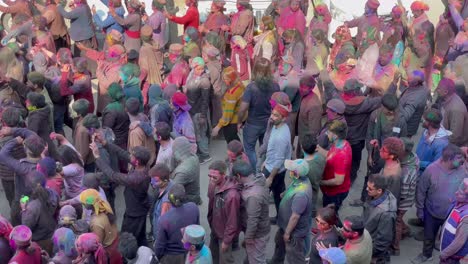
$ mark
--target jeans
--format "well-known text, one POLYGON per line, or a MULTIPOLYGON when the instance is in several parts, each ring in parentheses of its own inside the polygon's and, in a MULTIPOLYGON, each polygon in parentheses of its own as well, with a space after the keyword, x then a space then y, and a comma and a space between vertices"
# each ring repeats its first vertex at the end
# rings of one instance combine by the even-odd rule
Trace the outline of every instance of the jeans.
MULTIPOLYGON (((276 211, 278 212, 280 201, 281 203, 281 195, 285 190, 285 184, 284 179, 285 181, 285 176, 286 170, 282 172, 277 174, 274 179, 270 187, 270 191, 274 194, 273 195, 276 211)), ((267 179, 270 175, 270 173, 265 167, 262 172, 265 176, 267 179)))
POLYGON ((228 145, 231 141, 236 140, 240 141, 240 139, 238 135, 237 124, 230 124, 222 128, 222 131, 226 142, 228 145))
POLYGON ((349 192, 345 192, 345 193, 338 194, 336 195, 330 196, 324 193, 323 194, 323 207, 333 203, 335 206, 336 212, 338 212, 343 202, 347 197, 349 192))
POLYGON ((226 252, 222 252, 222 248, 221 247, 222 243, 222 239, 218 238, 212 233, 210 238, 210 242, 209 247, 211 251, 213 262, 213 264, 222 264, 235 263, 234 257, 232 253, 232 245, 229 245, 229 246, 226 252))
POLYGON ((277 264, 284 263, 285 258, 288 263, 300 264, 304 264, 306 263, 304 251, 305 245, 305 238, 301 238, 291 237, 289 242, 285 242, 283 238, 284 233, 283 229, 279 228, 275 236, 275 249, 273 257, 270 263, 277 264))
POLYGON ((266 126, 262 126, 254 125, 247 123, 243 129, 243 140, 244 150, 248 158, 253 169, 256 170, 256 168, 257 160, 255 146, 256 148, 257 139, 262 145, 263 141, 263 138, 266 130, 266 126))
POLYGON ((122 224, 121 232, 127 232, 133 234, 133 235, 136 239, 139 247, 142 246, 148 246, 147 240, 146 237, 146 214, 142 216, 135 217, 124 214, 124 216, 122 224))
POLYGON ((402 210, 398 209, 397 214, 395 228, 395 235, 394 240, 392 244, 392 248, 395 250, 400 250, 400 242, 402 238, 404 233, 409 233, 410 231, 409 227, 406 225, 403 219, 404 216, 407 211, 408 210, 402 210))
POLYGON ((365 145, 365 142, 366 141, 362 140, 354 144, 351 144, 352 154, 352 165, 350 179, 351 177, 351 186, 357 178, 357 173, 359 169, 362 157, 362 151, 365 145))
POLYGON ((54 129, 56 133, 64 133, 64 128, 63 130, 64 124, 64 120, 67 108, 67 105, 62 105, 54 104, 54 125, 54 129))
POLYGON ((436 238, 439 230, 442 226, 443 225, 445 220, 443 219, 434 218, 427 210, 424 210, 424 234, 423 251, 423 255, 427 257, 432 257, 432 254, 435 243, 436 238))
POLYGON ((207 118, 203 118, 201 117, 201 113, 197 113, 192 116, 192 117, 196 139, 197 147, 197 152, 201 158, 205 158, 209 157, 209 150, 208 127, 208 120, 207 118))

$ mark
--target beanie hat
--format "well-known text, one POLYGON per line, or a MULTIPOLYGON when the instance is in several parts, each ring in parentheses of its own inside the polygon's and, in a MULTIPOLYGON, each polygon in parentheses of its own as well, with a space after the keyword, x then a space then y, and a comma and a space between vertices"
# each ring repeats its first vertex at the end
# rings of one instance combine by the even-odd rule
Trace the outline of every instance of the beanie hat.
POLYGON ((43 85, 45 81, 45 79, 44 75, 36 71, 32 71, 34 72, 30 72, 27 74, 27 78, 31 83, 36 84, 43 85))
POLYGON ((191 107, 188 103, 188 101, 187 97, 184 93, 180 92, 176 92, 172 97, 172 101, 173 105, 177 106, 184 110, 184 111, 188 111, 192 108, 191 107))
POLYGON ((90 128, 96 128, 96 129, 101 127, 99 120, 97 116, 93 114, 87 114, 83 119, 83 126, 89 129, 90 128))
POLYGON ((341 114, 341 115, 344 114, 345 108, 346 107, 343 101, 339 99, 333 98, 335 99, 331 99, 327 104, 327 107, 336 113, 341 114))

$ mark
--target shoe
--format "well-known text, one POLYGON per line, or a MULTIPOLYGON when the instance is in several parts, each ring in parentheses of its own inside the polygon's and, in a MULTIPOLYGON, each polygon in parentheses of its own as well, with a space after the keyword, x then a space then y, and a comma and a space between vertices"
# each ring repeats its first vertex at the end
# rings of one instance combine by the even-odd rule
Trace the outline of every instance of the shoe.
POLYGON ((390 255, 395 256, 400 256, 400 250, 390 249, 390 255))
POLYGON ((277 223, 277 217, 270 217, 270 224, 272 225, 276 225, 277 223))
POLYGON ((203 157, 199 157, 200 166, 201 165, 205 164, 213 159, 212 158, 211 156, 210 156, 209 156, 202 158, 203 157))
POLYGON ((407 231, 409 232, 406 232, 402 234, 402 238, 401 239, 403 240, 407 238, 411 238, 413 235, 411 231, 407 231))
POLYGON ((431 257, 427 257, 422 254, 421 254, 416 257, 416 258, 411 261, 413 264, 417 264, 424 263, 430 261, 434 260, 433 259, 432 255, 431 257))
POLYGON ((362 207, 364 203, 359 199, 355 199, 355 200, 349 203, 350 206, 355 207, 362 207))
POLYGON ((414 235, 414 239, 418 241, 424 241, 424 231, 422 230, 418 232, 414 235))
POLYGON ((423 227, 423 221, 422 221, 418 218, 413 218, 408 220, 408 224, 414 226, 418 226, 423 227))

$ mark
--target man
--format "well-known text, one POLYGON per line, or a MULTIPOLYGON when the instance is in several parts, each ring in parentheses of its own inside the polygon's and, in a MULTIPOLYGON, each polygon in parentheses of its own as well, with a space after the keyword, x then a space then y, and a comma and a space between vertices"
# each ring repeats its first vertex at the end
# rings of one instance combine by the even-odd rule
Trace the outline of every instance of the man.
POLYGON ((184 187, 179 184, 175 184, 171 189, 169 193, 169 200, 171 203, 172 208, 167 213, 162 216, 158 222, 158 231, 157 238, 155 245, 155 253, 161 264, 185 264, 185 259, 186 250, 181 240, 183 239, 181 229, 190 225, 199 225, 199 210, 196 204, 191 202, 187 202, 184 187))
POLYGON ((248 162, 250 164, 249 160, 247 156, 244 152, 243 146, 241 142, 238 140, 232 140, 227 146, 227 158, 226 160, 228 168, 228 173, 229 175, 234 176, 232 173, 233 164, 237 161, 241 161, 240 160, 248 162))
POLYGON ((152 166, 156 158, 156 147, 153 135, 153 129, 149 126, 149 121, 146 115, 139 113, 140 105, 139 101, 135 98, 131 98, 126 101, 125 108, 129 116, 131 122, 130 123, 128 141, 128 146, 127 146, 129 153, 135 146, 143 146, 147 148, 151 155, 148 162, 148 166, 152 166), (143 125, 137 125, 143 123, 148 124, 147 126, 143 125))
POLYGON ((29 72, 27 75, 27 82, 26 84, 30 87, 31 91, 36 92, 43 95, 46 103, 49 107, 50 108, 49 121, 51 125, 51 131, 54 131, 54 126, 53 128, 54 120, 54 115, 53 117, 54 110, 54 106, 52 101, 47 90, 44 86, 46 81, 45 76, 38 72, 29 72))
POLYGON ((171 179, 176 183, 183 185, 186 191, 186 199, 189 201, 199 205, 203 202, 200 197, 200 164, 198 158, 192 145, 186 137, 180 136, 175 139, 172 146, 173 158, 175 167, 171 175, 171 179))
POLYGON ((325 156, 321 155, 317 150, 317 141, 315 137, 311 135, 305 135, 300 142, 304 156, 304 160, 308 163, 309 167, 309 172, 307 176, 309 180, 312 187, 312 216, 315 217, 316 213, 316 208, 320 186, 320 182, 325 168, 326 163, 325 156))
POLYGON ((180 17, 178 17, 174 15, 167 12, 167 11, 164 13, 167 19, 178 24, 184 25, 183 26, 184 31, 186 31, 187 27, 191 26, 198 30, 200 20, 199 17, 199 12, 197 8, 198 1, 194 0, 185 0, 185 4, 188 8, 184 16, 180 17))
POLYGON ((13 172, 15 176, 14 181, 15 182, 14 197, 11 210, 12 224, 17 225, 21 223, 21 215, 20 200, 22 195, 28 193, 32 193, 32 185, 31 180, 27 176, 31 171, 35 171, 37 165, 46 146, 44 140, 28 129, 20 128, 3 127, 0 131, 0 135, 7 136, 11 135, 14 138, 5 144, 0 151, 0 163, 13 172), (17 148, 17 145, 21 145, 22 143, 26 154, 26 158, 20 159, 14 158, 12 151, 17 148))
POLYGON ((153 40, 158 46, 161 51, 164 49, 168 41, 166 33, 168 29, 166 19, 163 12, 164 10, 164 5, 163 1, 159 1, 155 0, 157 1, 152 1, 152 8, 153 12, 148 18, 147 25, 151 26, 153 32, 152 37, 153 40))
POLYGON ((456 202, 448 216, 442 230, 441 241, 441 250, 440 257, 441 263, 454 263, 467 256, 468 252, 468 216, 468 178, 465 178, 459 187, 455 194, 456 202))
MULTIPOLYGON (((301 142, 305 136, 305 135, 309 135, 313 137, 317 137, 319 135, 321 126, 321 120, 323 111, 322 107, 322 103, 318 95, 314 91, 316 84, 315 78, 312 76, 305 76, 300 79, 299 91, 302 98, 300 108, 298 119, 298 128, 299 142, 301 142)), ((302 156, 301 149, 298 145, 296 153, 298 157, 302 156)))
POLYGON ((187 96, 181 92, 175 92, 171 99, 171 108, 173 109, 174 119, 172 130, 176 137, 184 136, 188 139, 190 143, 194 145, 194 148, 196 148, 196 138, 195 134, 194 125, 191 117, 189 112, 191 108, 190 104, 188 102, 187 96))
POLYGON ((344 92, 342 98, 346 106, 344 113, 348 129, 347 137, 346 138, 351 146, 353 159, 352 158, 351 179, 351 185, 357 178, 362 156, 362 151, 365 145, 365 141, 370 115, 373 111, 380 107, 381 103, 381 97, 376 97, 372 98, 363 96, 361 90, 362 84, 355 79, 348 79, 344 86, 344 92))
POLYGON ((334 98, 330 100, 329 100, 327 104, 326 105, 326 116, 327 120, 325 124, 323 125, 319 134, 317 138, 318 140, 318 145, 324 149, 329 149, 330 147, 327 134, 329 124, 335 120, 339 121, 345 124, 346 124, 346 120, 344 116, 344 114, 346 106, 341 99, 334 98))
POLYGON ((148 173, 151 178, 151 186, 154 190, 156 194, 155 195, 154 209, 151 213, 152 219, 152 229, 154 241, 157 241, 158 228, 158 222, 160 217, 169 211, 171 205, 168 196, 169 192, 174 185, 174 182, 170 178, 170 171, 168 167, 164 164, 157 164, 150 169, 148 173))
POLYGON ((92 153, 90 152, 89 145, 91 144, 91 140, 90 136, 88 129, 83 124, 84 117, 88 114, 89 108, 89 102, 85 99, 79 99, 72 104, 72 108, 77 114, 77 122, 73 131, 72 136, 74 140, 74 146, 76 150, 80 155, 83 161, 84 165, 84 169, 88 172, 94 172, 95 168, 94 159, 92 153))
POLYGON ((447 78, 443 78, 440 82, 436 90, 439 99, 441 103, 441 110, 443 118, 442 123, 443 127, 448 130, 452 132, 452 134, 449 138, 450 143, 454 144, 460 147, 468 145, 468 115, 466 106, 463 101, 456 92, 455 85, 454 81, 447 78))
POLYGON ((451 202, 455 196, 455 192, 460 184, 466 177, 466 171, 463 165, 465 159, 464 154, 457 146, 450 144, 444 148, 441 158, 429 165, 419 178, 416 195, 416 205, 418 218, 424 222, 424 237, 423 252, 411 261, 413 264, 424 263, 432 260, 432 254, 437 234, 439 229, 443 224, 449 211, 451 202))
POLYGON ((165 63, 168 65, 168 69, 166 69, 166 78, 164 79, 163 88, 168 85, 172 84, 176 85, 178 89, 182 88, 186 83, 187 78, 190 72, 190 68, 187 62, 183 58, 183 50, 184 46, 178 43, 170 44, 169 50, 168 61, 165 63))
POLYGON ((209 248, 205 246, 205 231, 203 227, 199 225, 189 225, 183 229, 183 236, 182 241, 184 244, 184 246, 188 251, 185 263, 188 264, 212 264, 212 256, 209 248))
POLYGON ((170 170, 172 170, 172 149, 173 141, 174 141, 171 137, 170 132, 171 134, 171 129, 169 125, 167 123, 163 122, 158 122, 155 127, 157 140, 159 143, 159 149, 157 155, 156 164, 163 164, 167 165, 170 170))
POLYGON ((23 0, 19 0, 21 1, 7 1, 7 6, 0 6, 0 12, 4 13, 8 13, 12 15, 12 20, 15 21, 15 18, 19 15, 23 15, 26 17, 32 17, 32 11, 28 2, 29 1, 23 0))
POLYGON ((369 232, 373 240, 372 255, 372 263, 385 263, 390 260, 390 256, 389 252, 393 239, 395 228, 395 222, 397 207, 397 201, 391 192, 386 189, 387 183, 387 178, 377 174, 372 174, 369 178, 367 184, 368 199, 364 205, 364 208, 362 216, 365 221, 365 227, 369 232))
MULTIPOLYGON (((106 35, 112 32, 112 30, 115 30, 120 33, 123 33, 123 27, 115 21, 110 12, 108 12, 106 17, 103 19, 97 14, 95 6, 93 6, 92 10, 91 8, 92 13, 93 21, 95 25, 105 32, 106 35)), ((111 6, 115 9, 115 13, 120 17, 123 18, 125 13, 125 10, 123 6, 122 7, 122 2, 117 0, 101 0, 101 4, 102 3, 106 6, 111 6)))
POLYGON ((343 223, 343 227, 341 230, 342 235, 347 239, 343 248, 346 256, 346 264, 352 264, 371 263, 373 243, 372 238, 369 233, 365 228, 364 219, 360 216, 355 215, 345 218, 343 223))
MULTIPOLYGON (((6 166, 0 163, 0 176, 4 192, 9 204, 11 212, 13 212, 12 208, 12 204, 14 199, 15 191, 15 173, 6 166)), ((20 109, 13 107, 8 107, 1 110, 1 121, 2 127, 10 128, 14 128, 19 127, 22 119, 20 109)), ((16 145, 12 150, 12 157, 18 160, 22 159, 26 157, 25 151, 22 145, 16 145)), ((10 140, 15 139, 11 136, 5 136, 0 138, 0 149, 4 147, 10 140)))
POLYGON ((400 197, 398 207, 396 222, 396 227, 394 240, 392 244, 392 254, 398 256, 400 252, 400 241, 402 238, 411 234, 409 227, 405 223, 403 219, 406 212, 411 209, 414 203, 419 172, 419 160, 416 154, 412 151, 414 144, 409 138, 402 138, 405 146, 404 153, 400 159, 401 173, 401 180, 400 197))
POLYGON ((289 170, 290 176, 292 183, 290 184, 281 201, 278 212, 278 230, 275 236, 275 251, 272 260, 268 263, 278 264, 284 262, 285 257, 288 263, 306 263, 305 257, 306 241, 309 235, 311 226, 312 189, 309 181, 306 176, 309 170, 308 163, 303 160, 286 160, 284 163, 285 168, 289 170))
POLYGON ((217 160, 210 164, 208 177, 210 178, 210 183, 208 187, 208 196, 209 200, 208 209, 208 222, 212 231, 210 242, 210 249, 212 253, 214 263, 235 263, 232 253, 232 243, 234 238, 239 234, 240 230, 239 215, 240 217, 240 198, 239 185, 236 179, 232 177, 227 178, 225 173, 227 169, 225 162, 217 160))
POLYGON ((365 6, 365 10, 363 16, 357 18, 350 21, 345 22, 345 25, 350 28, 358 27, 358 31, 356 37, 356 43, 359 48, 358 52, 360 57, 369 46, 380 41, 380 20, 377 13, 377 10, 381 3, 377 0, 368 0, 365 6))
POLYGON ((211 124, 217 124, 220 119, 222 115, 221 101, 223 96, 227 89, 227 88, 221 74, 223 70, 222 63, 220 57, 220 52, 217 48, 210 46, 205 46, 203 49, 202 56, 205 62, 211 85, 213 91, 210 95, 211 122, 211 124))
POLYGON ((68 47, 69 37, 66 24, 63 17, 59 14, 55 0, 48 0, 45 7, 36 2, 33 3, 36 8, 41 12, 41 16, 45 18, 47 22, 47 27, 50 31, 54 39, 55 45, 57 50, 61 48, 68 47))
POLYGON ((138 52, 140 50, 141 44, 140 35, 139 35, 142 24, 141 15, 140 8, 141 10, 141 2, 138 0, 131 0, 126 2, 126 6, 128 13, 126 17, 122 17, 116 12, 117 10, 113 7, 109 7, 109 13, 114 19, 114 20, 124 28, 124 46, 127 51, 134 50, 138 52))
POLYGON ((125 95, 125 101, 131 98, 135 98, 139 100, 140 106, 140 111, 142 111, 144 102, 143 97, 140 86, 141 84, 139 77, 140 69, 136 64, 128 63, 120 67, 119 72, 120 78, 122 82, 123 86, 123 91, 125 95))
POLYGON ((411 137, 417 134, 418 127, 425 109, 429 93, 426 87, 424 87, 424 73, 420 71, 413 71, 408 73, 408 83, 407 87, 403 87, 400 97, 399 102, 399 110, 400 118, 402 122, 407 124, 407 136, 411 137))
POLYGON ((349 142, 345 140, 347 131, 347 127, 346 124, 336 120, 329 124, 328 131, 328 137, 330 144, 330 150, 328 151, 319 147, 318 151, 322 155, 326 157, 326 163, 323 176, 320 182, 321 188, 323 195, 323 206, 333 203, 335 204, 335 208, 337 212, 348 195, 351 185, 350 173, 352 161, 352 150, 349 142))
POLYGON ((146 235, 146 221, 149 205, 147 191, 149 186, 150 180, 148 176, 148 167, 151 156, 150 150, 142 146, 133 147, 130 152, 128 152, 113 144, 104 140, 101 144, 107 149, 110 154, 118 156, 120 160, 124 160, 132 166, 128 174, 120 173, 113 170, 106 161, 100 158, 100 150, 94 142, 90 146, 95 159, 97 167, 112 181, 118 184, 125 186, 124 196, 125 200, 125 210, 121 232, 128 232, 134 235, 138 242, 138 246, 147 246, 146 235))
POLYGON ((244 237, 247 259, 249 263, 266 263, 266 247, 270 237, 269 206, 269 192, 265 185, 265 178, 261 175, 255 175, 248 161, 239 160, 234 163, 232 171, 232 175, 238 178, 242 185, 241 198, 241 217, 242 229, 244 232, 244 237))
POLYGON ((449 144, 449 137, 452 133, 441 126, 442 119, 442 115, 437 109, 432 109, 424 114, 424 121, 422 127, 425 129, 422 134, 416 149, 416 153, 420 161, 420 169, 421 173, 432 163, 438 159, 442 156, 443 149, 449 144))
POLYGON ((285 189, 284 180, 286 171, 284 167, 284 161, 291 158, 292 154, 290 129, 286 123, 289 112, 284 106, 277 104, 273 110, 270 117, 270 121, 273 125, 268 143, 265 162, 262 167, 262 171, 266 178, 266 186, 269 187, 273 194, 276 210, 278 211, 281 199, 281 194, 285 189))

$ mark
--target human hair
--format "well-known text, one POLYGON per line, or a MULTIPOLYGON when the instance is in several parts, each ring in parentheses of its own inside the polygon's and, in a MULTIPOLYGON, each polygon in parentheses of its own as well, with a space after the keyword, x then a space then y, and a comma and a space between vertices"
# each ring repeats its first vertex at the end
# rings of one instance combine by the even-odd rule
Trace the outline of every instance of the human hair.
POLYGON ((150 169, 148 173, 149 176, 152 177, 158 177, 163 181, 169 181, 170 176, 170 172, 171 173, 169 168, 166 164, 158 163, 150 169))
POLYGON ((223 80, 227 81, 232 86, 234 86, 239 80, 239 76, 236 69, 233 68, 235 67, 230 66, 223 69, 222 76, 223 80))
POLYGON ((38 72, 30 72, 27 74, 27 78, 33 85, 37 85, 39 88, 43 88, 46 80, 43 74, 42 74, 38 72))
POLYGON ((87 173, 83 176, 82 183, 83 187, 89 188, 90 189, 94 189, 98 191, 99 191, 100 184, 98 178, 103 174, 101 173, 87 173))
POLYGON ((78 153, 72 148, 66 145, 60 145, 57 150, 59 155, 59 161, 64 165, 62 166, 66 166, 70 164, 77 164, 82 167, 84 166, 82 161, 78 153))
POLYGON ((101 125, 98 118, 95 114, 87 114, 83 119, 82 123, 84 127, 85 127, 88 129, 93 128, 97 129, 101 127, 101 125))
POLYGON ((363 235, 365 228, 364 220, 361 216, 355 215, 350 216, 346 217, 344 221, 348 221, 351 225, 351 231, 356 232, 361 236, 363 235))
POLYGON ((170 190, 168 194, 168 196, 169 200, 174 207, 180 207, 185 203, 186 197, 185 189, 183 185, 179 184, 174 184, 172 188, 170 190))
POLYGON ((157 136, 161 137, 161 140, 165 141, 170 139, 171 137, 171 127, 165 122, 158 122, 155 124, 156 132, 157 136))
POLYGON ((23 143, 27 150, 27 151, 32 158, 39 158, 44 150, 46 145, 43 139, 37 135, 33 135, 26 138, 23 143))
POLYGON ((213 162, 212 162, 209 167, 209 170, 215 170, 221 173, 222 174, 226 174, 227 166, 225 162, 221 160, 217 160, 213 162))
POLYGON ((72 108, 76 113, 82 117, 86 116, 88 114, 89 110, 90 104, 88 100, 83 98, 77 100, 72 104, 72 108))
POLYGON ((319 216, 326 222, 331 226, 335 225, 338 221, 338 218, 336 212, 335 206, 334 204, 330 204, 326 206, 321 208, 317 211, 317 215, 319 216))
POLYGON ((1 117, 4 124, 9 127, 18 127, 21 122, 22 117, 19 109, 14 107, 7 107, 7 108, 3 110, 1 117))
POLYGON ((423 116, 424 120, 428 122, 432 128, 437 129, 439 129, 442 121, 442 115, 440 111, 436 109, 432 108, 431 109, 425 112, 423 116))
POLYGON ((235 176, 239 175, 242 177, 246 177, 250 176, 253 172, 252 166, 246 161, 242 160, 238 160, 233 163, 232 171, 232 175, 235 176))
POLYGON ((80 72, 81 73, 85 72, 87 70, 88 64, 87 59, 83 57, 75 57, 74 59, 73 57, 73 62, 76 69, 76 71, 80 72))
POLYGON ((244 151, 242 143, 238 140, 233 140, 227 144, 227 149, 232 152, 237 156, 241 155, 243 152, 244 151))
POLYGON ((332 132, 337 135, 339 139, 345 139, 347 135, 347 124, 338 120, 333 120, 328 126, 328 130, 332 132))
POLYGON ((60 65, 69 64, 73 64, 73 60, 72 55, 70 49, 66 48, 60 48, 57 52, 57 60, 60 65))
POLYGON ((45 98, 42 94, 35 92, 29 92, 27 95, 27 99, 31 104, 32 105, 38 108, 42 108, 46 106, 45 98))
POLYGON ((368 179, 368 182, 373 183, 375 189, 380 189, 383 191, 385 191, 386 190, 388 186, 388 182, 387 178, 380 174, 371 174, 368 179))
POLYGON ((385 147, 390 155, 394 155, 394 160, 396 160, 402 158, 404 154, 405 150, 405 145, 403 141, 399 138, 395 137, 389 137, 383 140, 382 147, 385 147))
POLYGON ((125 103, 125 106, 126 110, 129 114, 133 116, 137 116, 139 114, 140 110, 140 102, 137 98, 131 97, 130 99, 129 97, 125 103))
POLYGON ((443 89, 447 91, 448 95, 451 95, 455 93, 456 91, 456 86, 454 81, 448 78, 443 78, 439 83, 437 89, 443 89))
POLYGON ((123 73, 128 76, 133 76, 137 75, 135 74, 137 70, 138 66, 132 63, 128 63, 120 67, 119 71, 123 73))
POLYGON ((382 105, 387 109, 390 111, 393 111, 398 108, 399 102, 398 103, 398 98, 393 94, 385 94, 382 98, 382 105))
POLYGON ((275 29, 275 25, 274 20, 271 16, 263 16, 262 18, 262 22, 266 30, 273 30, 275 29))
POLYGON ((271 65, 270 61, 265 58, 260 58, 255 61, 252 74, 252 79, 256 84, 260 90, 264 92, 269 90, 272 86, 273 82, 273 78, 272 74, 271 65))
POLYGON ((119 243, 118 248, 121 253, 123 258, 130 260, 134 259, 137 257, 138 245, 136 238, 131 233, 125 232, 121 232, 119 238, 119 243))
POLYGON ((300 143, 302 148, 305 153, 310 155, 314 153, 315 153, 317 145, 317 141, 316 137, 315 137, 310 134, 306 134, 301 138, 300 143))
POLYGON ((45 210, 52 214, 54 213, 55 207, 52 203, 51 199, 49 199, 49 193, 45 187, 46 183, 46 176, 42 173, 36 170, 32 171, 28 174, 28 178, 31 179, 31 191, 32 189, 31 196, 31 200, 39 200, 41 205, 42 210, 45 210))
POLYGON ((309 88, 309 89, 313 89, 316 85, 316 81, 314 76, 312 75, 306 75, 302 77, 301 76, 300 82, 300 86, 305 86, 309 88))
POLYGON ((146 147, 142 146, 136 146, 131 149, 131 154, 137 159, 140 164, 140 165, 145 166, 149 165, 148 162, 149 162, 151 158, 151 154, 149 150, 146 147))
POLYGON ((442 154, 442 161, 446 162, 449 161, 453 160, 457 155, 464 155, 463 151, 457 146, 453 144, 449 144, 443 149, 442 154))

